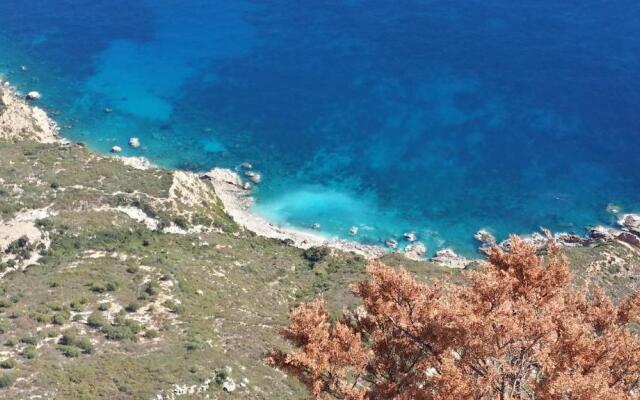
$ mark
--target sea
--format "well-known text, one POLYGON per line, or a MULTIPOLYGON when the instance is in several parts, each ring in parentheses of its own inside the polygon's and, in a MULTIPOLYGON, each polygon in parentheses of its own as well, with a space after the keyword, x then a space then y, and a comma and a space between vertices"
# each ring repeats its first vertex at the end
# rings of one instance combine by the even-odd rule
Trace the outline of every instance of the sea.
POLYGON ((0 73, 24 93, 35 90, 43 94, 38 104, 60 123, 63 136, 106 154, 115 144, 123 148, 123 155, 145 157, 161 167, 198 171, 250 162, 263 180, 254 190, 256 201, 253 211, 281 226, 307 230, 317 223, 319 234, 379 245, 393 237, 404 246, 403 233, 413 231, 432 253, 447 246, 465 255, 475 254, 474 232, 484 228, 502 240, 510 233, 527 234, 545 227, 557 232, 584 233, 585 226, 616 223, 611 209, 640 211, 640 3, 636 0, 448 0, 0 0, 0 73), (130 137, 139 137, 141 145, 137 150, 126 145, 130 137), (356 236, 348 234, 352 226, 359 228, 356 236))

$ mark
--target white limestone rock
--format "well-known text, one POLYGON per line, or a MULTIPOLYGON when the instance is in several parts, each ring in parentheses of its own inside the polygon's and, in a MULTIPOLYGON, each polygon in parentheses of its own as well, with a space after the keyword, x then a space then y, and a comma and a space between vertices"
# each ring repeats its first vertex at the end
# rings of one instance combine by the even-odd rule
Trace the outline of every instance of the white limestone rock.
POLYGON ((32 101, 39 100, 42 98, 42 94, 40 92, 36 91, 31 91, 26 95, 26 99, 32 101))
POLYGON ((140 147, 141 145, 140 141, 138 137, 131 137, 128 142, 129 146, 136 149, 140 147))
POLYGON ((411 260, 418 261, 422 260, 423 256, 427 253, 427 247, 423 243, 419 242, 414 242, 409 245, 405 248, 404 255, 407 258, 411 260))

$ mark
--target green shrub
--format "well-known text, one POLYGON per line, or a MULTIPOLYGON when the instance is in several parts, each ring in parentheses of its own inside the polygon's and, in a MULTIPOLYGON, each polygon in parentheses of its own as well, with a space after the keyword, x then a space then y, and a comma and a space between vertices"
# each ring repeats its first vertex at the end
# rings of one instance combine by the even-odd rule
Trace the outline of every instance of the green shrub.
POLYGON ((61 311, 65 308, 64 307, 62 304, 58 303, 49 303, 48 306, 52 311, 61 311))
POLYGON ((153 339, 159 337, 159 333, 157 330, 151 329, 149 329, 145 332, 144 337, 148 339, 153 339))
POLYGON ((35 359, 37 356, 37 350, 35 346, 27 346, 23 349, 22 354, 22 356, 27 359, 35 359))
POLYGON ((179 228, 186 230, 189 228, 189 224, 187 219, 185 217, 181 216, 178 216, 174 218, 173 221, 179 228))
POLYGON ((70 346, 75 344, 75 343, 78 339, 78 333, 76 329, 68 329, 64 331, 62 336, 60 340, 59 339, 59 344, 64 345, 68 345, 70 346))
POLYGON ((62 337, 59 342, 60 345, 59 348, 67 357, 78 357, 80 350, 85 353, 89 353, 93 352, 93 345, 88 337, 78 337, 78 331, 74 329, 69 329, 64 331, 62 337), (78 352, 78 355, 74 355, 74 349, 78 352))
POLYGON ((59 347, 58 345, 58 350, 65 356, 69 358, 74 358, 79 357, 81 353, 80 349, 74 346, 66 345, 60 345, 59 347))
POLYGON ((105 293, 107 290, 106 286, 102 284, 97 283, 93 283, 90 288, 91 291, 95 293, 105 293))
POLYGON ((38 341, 38 338, 35 336, 25 336, 21 338, 20 337, 20 342, 31 345, 37 345, 38 341))
POLYGON ((101 311, 106 311, 110 309, 111 305, 111 304, 107 302, 103 302, 98 305, 98 310, 101 311))
POLYGON ((39 219, 35 221, 35 225, 41 229, 46 230, 50 230, 52 229, 54 225, 52 221, 49 219, 39 219))
POLYGON ((82 311, 82 304, 78 301, 72 301, 69 306, 71 310, 72 310, 77 312, 82 311))
POLYGON ((8 374, 4 374, 0 375, 0 389, 3 388, 7 388, 11 386, 13 384, 14 380, 12 376, 8 374))
POLYGON ((140 269, 138 265, 129 265, 126 269, 127 272, 133 274, 138 273, 140 269))
POLYGON ((148 295, 153 296, 158 294, 160 290, 160 286, 158 282, 154 280, 150 280, 145 286, 144 292, 148 294, 148 295))
POLYGON ((1 362, 0 363, 0 368, 5 369, 13 369, 17 364, 15 360, 10 358, 8 359, 6 359, 1 362))
POLYGON ((163 305, 165 307, 175 314, 180 314, 182 313, 184 309, 182 305, 170 299, 164 302, 163 305))
POLYGON ((57 313, 53 316, 52 321, 52 323, 56 325, 63 325, 66 321, 68 318, 68 314, 62 313, 57 313))
POLYGON ((126 319, 124 322, 124 326, 126 326, 135 334, 136 334, 142 331, 144 327, 141 323, 135 320, 131 319, 126 319))
POLYGON ((107 291, 112 292, 116 291, 118 287, 118 284, 115 282, 110 282, 105 285, 107 291))
POLYGON ((87 319, 87 324, 92 327, 97 329, 101 329, 105 327, 109 324, 107 320, 102 314, 102 313, 98 311, 93 311, 95 312, 91 313, 87 319))
POLYGON ((330 255, 330 249, 325 246, 315 246, 303 251, 303 257, 307 260, 313 263, 316 263, 321 261, 330 255))
POLYGON ((84 337, 79 339, 75 342, 75 346, 79 347, 84 353, 89 354, 93 352, 94 348, 94 347, 91 341, 88 337, 84 337))
POLYGON ((139 303, 135 302, 131 302, 125 306, 125 310, 130 313, 133 313, 137 311, 141 307, 139 303))
POLYGON ((129 326, 122 325, 118 325, 116 326, 112 326, 107 329, 106 337, 110 340, 120 341, 130 339, 132 339, 135 335, 129 326))
POLYGON ((193 339, 188 339, 185 343, 185 349, 188 351, 194 351, 203 349, 205 345, 205 343, 198 339, 195 339, 191 338, 193 339))
POLYGON ((27 236, 22 236, 9 244, 9 246, 5 249, 5 253, 12 254, 25 259, 30 257, 30 253, 33 249, 33 245, 30 244, 27 236))

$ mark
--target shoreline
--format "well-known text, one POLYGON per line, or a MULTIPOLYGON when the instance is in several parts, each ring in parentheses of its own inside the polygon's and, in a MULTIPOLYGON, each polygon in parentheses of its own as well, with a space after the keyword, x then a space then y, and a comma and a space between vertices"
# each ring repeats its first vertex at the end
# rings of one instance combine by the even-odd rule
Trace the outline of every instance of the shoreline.
MULTIPOLYGON (((471 263, 483 260, 482 254, 492 243, 508 250, 509 239, 498 242, 489 234, 486 241, 479 238, 485 236, 486 231, 480 230, 475 235, 478 244, 478 257, 468 258, 459 255, 451 248, 439 249, 432 258, 425 257, 427 249, 418 241, 411 243, 403 249, 389 248, 379 245, 369 245, 346 239, 330 238, 321 234, 295 228, 278 226, 250 209, 255 200, 238 173, 228 168, 217 167, 207 172, 199 174, 191 171, 171 170, 173 172, 182 172, 210 182, 213 190, 222 203, 224 210, 239 226, 260 236, 285 241, 298 248, 305 249, 316 246, 325 246, 335 249, 358 254, 368 259, 375 259, 392 252, 400 253, 412 261, 433 261, 450 267, 463 269, 471 263)), ((34 104, 38 99, 27 100, 20 91, 0 76, 1 94, 0 99, 6 108, 0 119, 0 138, 28 138, 44 143, 53 143, 68 144, 68 140, 60 136, 60 127, 45 111, 34 104)), ((586 232, 584 236, 561 232, 553 235, 561 246, 589 246, 596 242, 615 240, 629 244, 629 240, 635 242, 624 234, 640 235, 640 226, 628 226, 623 222, 626 216, 637 214, 629 213, 616 213, 618 226, 595 226, 585 227, 586 232)), ((125 165, 138 169, 160 168, 144 157, 129 157, 105 154, 95 151, 99 156, 117 159, 125 165)), ((538 248, 546 246, 546 239, 538 233, 520 235, 538 248)))
MULTIPOLYGON (((222 203, 225 211, 239 226, 260 236, 286 241, 297 248, 306 249, 315 246, 324 246, 361 255, 367 259, 377 258, 387 253, 385 247, 362 244, 354 241, 327 238, 321 235, 296 229, 279 227, 248 209, 254 202, 249 190, 244 189, 242 180, 235 171, 225 168, 215 168, 204 174, 198 174, 190 171, 170 170, 189 174, 200 179, 204 178, 208 179, 213 190, 222 203)), ((70 144, 68 140, 60 136, 60 129, 57 123, 43 110, 25 99, 20 91, 0 76, 0 100, 7 107, 0 120, 0 138, 8 139, 13 138, 32 139, 42 143, 70 144)), ((143 169, 160 168, 144 157, 128 157, 116 155, 109 155, 96 152, 99 156, 113 158, 132 168, 143 169)))
POLYGON ((244 188, 244 183, 240 177, 235 171, 225 168, 215 168, 201 175, 201 178, 208 180, 212 185, 216 194, 223 204, 226 213, 240 226, 261 236, 290 242, 293 246, 305 249, 315 246, 324 246, 357 253, 368 259, 376 258, 385 254, 386 250, 381 246, 366 245, 353 241, 339 239, 327 238, 321 235, 292 228, 279 227, 260 216, 250 210, 255 200, 251 195, 251 191, 244 188))

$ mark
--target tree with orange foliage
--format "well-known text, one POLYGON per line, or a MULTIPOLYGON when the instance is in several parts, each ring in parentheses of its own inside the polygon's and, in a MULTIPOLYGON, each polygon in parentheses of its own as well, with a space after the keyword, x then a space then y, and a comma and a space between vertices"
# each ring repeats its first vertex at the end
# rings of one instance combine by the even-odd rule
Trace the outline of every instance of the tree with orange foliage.
POLYGON ((601 290, 576 290, 571 287, 568 263, 560 254, 556 244, 550 239, 546 258, 538 256, 534 247, 514 235, 509 252, 494 246, 488 257, 489 264, 481 270, 467 273, 468 285, 456 285, 442 281, 429 284, 418 283, 404 269, 396 270, 375 261, 368 266, 369 280, 353 286, 354 293, 362 300, 361 312, 345 314, 339 321, 331 321, 322 298, 295 309, 283 334, 298 350, 288 353, 277 351, 268 356, 267 363, 294 375, 307 385, 316 399, 334 398, 351 400, 378 399, 605 399, 640 399, 640 338, 630 330, 630 325, 640 323, 640 293, 636 293, 618 305, 614 305, 601 290))

